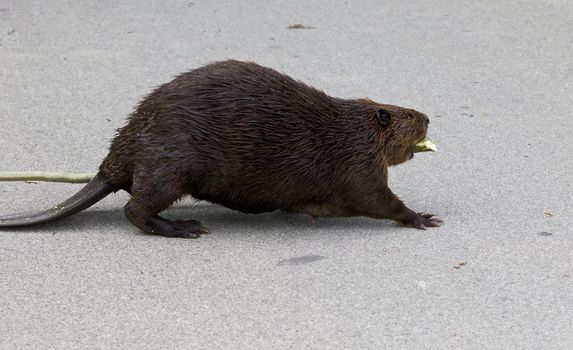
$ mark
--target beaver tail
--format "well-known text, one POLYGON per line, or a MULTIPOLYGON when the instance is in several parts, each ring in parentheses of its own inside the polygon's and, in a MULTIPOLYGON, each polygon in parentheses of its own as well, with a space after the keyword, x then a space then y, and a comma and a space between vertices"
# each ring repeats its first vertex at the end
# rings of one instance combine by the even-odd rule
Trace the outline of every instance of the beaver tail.
POLYGON ((49 209, 41 211, 7 215, 5 216, 0 216, 0 227, 14 227, 34 225, 57 220, 72 215, 88 208, 102 199, 115 190, 115 189, 104 180, 99 172, 90 182, 77 193, 63 202, 49 209))

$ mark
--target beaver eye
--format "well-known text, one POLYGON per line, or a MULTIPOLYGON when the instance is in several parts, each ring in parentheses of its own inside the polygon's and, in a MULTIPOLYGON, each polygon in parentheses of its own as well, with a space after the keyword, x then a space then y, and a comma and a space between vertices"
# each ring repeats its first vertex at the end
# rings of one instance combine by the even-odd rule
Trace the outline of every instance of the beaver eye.
POLYGON ((389 125, 391 119, 390 115, 386 110, 382 109, 378 109, 377 112, 377 116, 380 123, 383 127, 385 127, 389 125))

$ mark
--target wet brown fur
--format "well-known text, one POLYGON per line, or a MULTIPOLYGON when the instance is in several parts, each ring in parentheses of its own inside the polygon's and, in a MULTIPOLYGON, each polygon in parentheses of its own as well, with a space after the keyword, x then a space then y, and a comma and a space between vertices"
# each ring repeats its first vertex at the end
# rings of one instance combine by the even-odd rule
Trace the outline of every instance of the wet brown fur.
POLYGON ((157 231, 147 221, 186 194, 248 213, 260 213, 279 209, 307 213, 316 216, 362 215, 394 219, 413 224, 420 216, 408 210, 389 190, 387 183, 387 168, 412 158, 412 145, 425 137, 428 121, 426 116, 413 110, 390 105, 379 104, 367 99, 348 100, 333 98, 318 90, 271 69, 253 63, 229 60, 214 63, 183 74, 157 89, 143 100, 113 141, 109 154, 100 167, 101 176, 115 187, 131 191, 132 197, 126 207, 126 214, 134 224, 147 231, 157 231), (389 117, 389 125, 383 126, 378 117, 380 109, 389 117))

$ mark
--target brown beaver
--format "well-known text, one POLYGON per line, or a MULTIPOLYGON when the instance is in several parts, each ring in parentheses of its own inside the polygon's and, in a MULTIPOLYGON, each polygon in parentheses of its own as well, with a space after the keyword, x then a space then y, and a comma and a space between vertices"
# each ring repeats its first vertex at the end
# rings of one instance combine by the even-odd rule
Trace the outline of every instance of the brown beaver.
POLYGON ((392 193, 387 184, 388 168, 413 158, 413 145, 425 138, 429 121, 427 116, 414 110, 391 105, 379 104, 367 99, 344 99, 331 97, 320 91, 274 70, 253 63, 229 60, 213 63, 180 75, 172 81, 161 86, 141 101, 125 126, 119 130, 95 178, 76 194, 58 206, 41 212, 0 217, 0 227, 24 226, 50 221, 73 214, 89 207, 110 193, 121 189, 131 193, 131 198, 123 210, 129 221, 145 232, 171 237, 195 238, 208 231, 195 220, 173 222, 157 215, 186 194, 246 213, 260 213, 278 210, 306 213, 316 217, 365 216, 381 219, 392 219, 419 229, 438 226, 442 221, 429 214, 417 213, 409 209, 392 193))

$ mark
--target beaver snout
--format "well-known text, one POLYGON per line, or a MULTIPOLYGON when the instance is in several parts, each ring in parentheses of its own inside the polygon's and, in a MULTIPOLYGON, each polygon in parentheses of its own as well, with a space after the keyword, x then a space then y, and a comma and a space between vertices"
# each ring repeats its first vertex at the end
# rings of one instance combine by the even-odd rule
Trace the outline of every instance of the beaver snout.
POLYGON ((421 127, 422 131, 421 133, 422 139, 425 138, 427 133, 430 121, 427 115, 420 113, 418 116, 418 117, 421 122, 421 127))
POLYGON ((429 125, 430 121, 427 115, 423 114, 421 114, 422 119, 426 127, 429 125))

